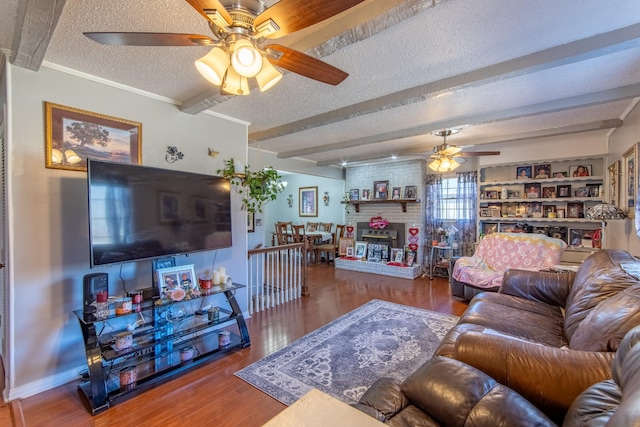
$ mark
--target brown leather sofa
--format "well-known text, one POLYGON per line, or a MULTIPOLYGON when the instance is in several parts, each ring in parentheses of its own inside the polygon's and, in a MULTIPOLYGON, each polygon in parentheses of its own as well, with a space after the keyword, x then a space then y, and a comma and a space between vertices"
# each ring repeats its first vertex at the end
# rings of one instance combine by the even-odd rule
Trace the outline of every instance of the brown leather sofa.
MULTIPOLYGON (((556 424, 541 411, 517 393, 479 370, 462 362, 442 356, 435 356, 403 382, 389 378, 379 379, 365 392, 355 407, 392 426, 465 426, 484 427, 507 426, 555 426, 556 424)), ((566 427, 625 426, 640 426, 640 327, 636 327, 625 336, 614 358, 612 379, 600 382, 588 388, 576 398, 567 413, 562 425, 566 427)))
POLYGON ((596 252, 584 261, 576 273, 535 272, 520 270, 507 270, 498 293, 486 292, 474 297, 458 323, 445 337, 436 351, 436 355, 445 356, 464 362, 479 369, 500 383, 517 392, 554 421, 562 420, 570 405, 581 392, 593 384, 611 377, 611 361, 624 335, 633 327, 640 324, 640 261, 625 251, 608 249, 596 252))

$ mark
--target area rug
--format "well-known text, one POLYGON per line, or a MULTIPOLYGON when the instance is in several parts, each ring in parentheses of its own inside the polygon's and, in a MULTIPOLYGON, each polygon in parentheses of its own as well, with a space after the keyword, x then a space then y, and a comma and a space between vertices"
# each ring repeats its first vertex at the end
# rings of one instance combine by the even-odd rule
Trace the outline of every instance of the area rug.
POLYGON ((238 371, 235 375, 286 405, 290 405, 314 387, 346 403, 356 403, 362 394, 380 377, 391 377, 402 381, 429 359, 447 332, 457 323, 458 317, 379 300, 373 300, 342 316, 313 332, 297 340, 288 346, 238 371))

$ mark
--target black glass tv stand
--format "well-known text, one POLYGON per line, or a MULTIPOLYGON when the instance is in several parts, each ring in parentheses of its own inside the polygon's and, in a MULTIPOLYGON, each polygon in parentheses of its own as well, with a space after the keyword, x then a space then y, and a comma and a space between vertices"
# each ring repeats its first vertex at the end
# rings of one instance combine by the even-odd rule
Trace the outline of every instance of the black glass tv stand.
POLYGON ((133 306, 133 311, 125 314, 115 314, 113 307, 105 317, 97 318, 95 313, 86 313, 82 310, 74 311, 79 320, 83 336, 88 366, 88 379, 82 381, 78 386, 87 398, 94 416, 121 400, 125 400, 174 376, 238 349, 250 346, 250 340, 245 320, 235 298, 235 290, 246 287, 236 283, 202 290, 201 296, 180 301, 162 301, 155 299, 133 306), (217 318, 200 307, 219 304, 219 299, 207 297, 223 293, 226 297, 225 307, 218 307, 217 318), (120 341, 127 332, 132 332, 131 345, 123 348, 122 341, 116 344, 116 336, 120 341), (139 325, 134 330, 129 331, 137 321, 139 325))

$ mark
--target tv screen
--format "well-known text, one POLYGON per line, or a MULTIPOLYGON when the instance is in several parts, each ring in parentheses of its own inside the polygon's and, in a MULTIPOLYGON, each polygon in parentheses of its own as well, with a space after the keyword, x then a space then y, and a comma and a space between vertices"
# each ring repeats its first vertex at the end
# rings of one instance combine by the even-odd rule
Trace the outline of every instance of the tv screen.
POLYGON ((91 267, 229 247, 232 243, 231 232, 231 213, 230 184, 227 179, 215 176, 134 165, 88 160, 88 190, 90 259, 91 267))

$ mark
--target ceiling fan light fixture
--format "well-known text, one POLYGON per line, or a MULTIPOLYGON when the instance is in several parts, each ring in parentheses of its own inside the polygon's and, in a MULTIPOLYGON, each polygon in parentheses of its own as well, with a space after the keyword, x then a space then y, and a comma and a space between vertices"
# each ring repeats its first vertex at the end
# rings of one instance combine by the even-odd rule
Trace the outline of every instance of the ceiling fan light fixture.
POLYGON ((221 48, 216 46, 206 55, 196 61, 195 65, 197 69, 203 77, 215 85, 220 86, 222 83, 226 72, 229 67, 230 63, 229 55, 221 48))
POLYGON ((440 169, 441 160, 439 159, 435 159, 428 165, 430 169, 436 172, 438 172, 439 167, 440 169))
POLYGON ((221 87, 222 91, 229 94, 238 95, 248 95, 250 91, 247 78, 237 73, 233 67, 229 67, 225 76, 221 87))
POLYGON ((255 77, 259 87, 262 92, 266 91, 272 87, 280 81, 283 76, 283 74, 274 67, 268 60, 264 60, 263 63, 262 69, 255 77))
POLYGON ((234 43, 233 50, 231 57, 231 64, 237 73, 247 78, 254 77, 259 73, 263 66, 262 56, 260 53, 248 39, 241 39, 234 43))

